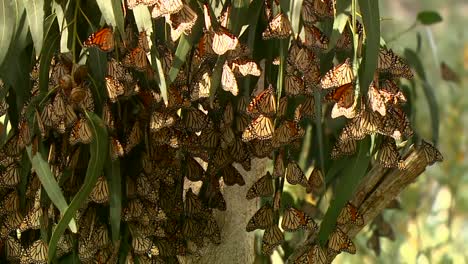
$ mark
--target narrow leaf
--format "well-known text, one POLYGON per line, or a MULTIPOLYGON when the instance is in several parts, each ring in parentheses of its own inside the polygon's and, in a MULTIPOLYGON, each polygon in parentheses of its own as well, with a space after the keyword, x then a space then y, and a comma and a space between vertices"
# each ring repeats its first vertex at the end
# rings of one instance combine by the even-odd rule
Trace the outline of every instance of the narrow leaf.
POLYGON ((338 40, 341 36, 348 20, 348 14, 351 10, 351 1, 345 2, 347 1, 337 1, 336 10, 336 17, 333 22, 333 30, 330 39, 328 48, 327 52, 334 48, 338 40))
POLYGON ((121 5, 121 1, 103 0, 96 0, 96 1, 103 16, 107 24, 116 27, 122 35, 124 32, 124 22, 122 10, 121 5))
POLYGON ((425 25, 429 25, 441 22, 443 20, 439 13, 435 11, 423 11, 419 13, 418 12, 417 20, 421 23, 425 25))
POLYGON ((8 51, 11 42, 15 27, 15 21, 13 9, 9 1, 2 1, 0 4, 0 65, 2 64, 8 51))
POLYGON ((365 174, 367 170, 370 160, 369 150, 370 148, 370 139, 368 137, 359 142, 359 151, 357 155, 351 163, 349 167, 343 170, 345 174, 341 177, 340 182, 337 186, 336 191, 336 195, 332 201, 323 219, 318 235, 319 242, 323 246, 327 240, 330 233, 334 230, 337 218, 342 209, 345 205, 352 197, 358 184, 365 174))
MULTIPOLYGON (((62 192, 56 180, 52 173, 48 163, 42 156, 40 152, 37 152, 33 157, 31 150, 31 146, 27 146, 27 151, 29 158, 31 161, 32 167, 38 176, 41 183, 48 196, 54 205, 58 208, 62 215, 64 214, 68 207, 68 205, 62 192)), ((75 221, 71 219, 68 224, 72 232, 77 233, 77 227, 75 221)))
POLYGON ((49 243, 48 262, 51 263, 55 254, 58 240, 62 235, 67 225, 76 213, 76 212, 83 204, 95 185, 99 176, 101 175, 108 152, 108 136, 107 131, 101 119, 95 113, 87 113, 87 116, 90 123, 93 134, 93 140, 90 145, 90 159, 83 185, 74 197, 69 206, 54 230, 49 243))
POLYGON ((39 56, 40 52, 42 48, 44 36, 44 27, 43 29, 44 23, 44 0, 24 0, 24 4, 26 9, 27 14, 27 18, 29 25, 30 31, 34 44, 36 56, 39 56))
POLYGON ((377 66, 379 49, 380 37, 380 28, 379 5, 379 1, 367 0, 359 0, 359 4, 361 11, 364 26, 366 34, 366 42, 363 62, 361 64, 360 70, 359 79, 361 94, 366 94, 369 86, 373 78, 375 70, 377 66))

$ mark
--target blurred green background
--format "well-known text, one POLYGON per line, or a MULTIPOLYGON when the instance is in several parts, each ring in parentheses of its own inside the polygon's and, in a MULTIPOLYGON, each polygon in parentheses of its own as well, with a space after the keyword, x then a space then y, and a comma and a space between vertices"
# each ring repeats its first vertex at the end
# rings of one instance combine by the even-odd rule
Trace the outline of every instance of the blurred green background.
MULTIPOLYGON (((438 147, 444 156, 444 162, 433 165, 413 184, 400 195, 403 210, 386 210, 385 219, 392 224, 396 237, 394 242, 386 238, 380 238, 382 251, 379 257, 365 246, 370 234, 367 227, 355 239, 358 249, 357 255, 339 254, 334 263, 454 263, 459 264, 468 263, 468 150, 468 28, 468 1, 464 0, 441 1, 429 0, 420 1, 402 0, 400 1, 379 1, 382 20, 382 36, 397 53, 402 54, 405 47, 416 49, 420 45, 424 68, 437 99, 440 113, 440 130, 438 147), (419 12, 427 10, 437 11, 443 18, 442 22, 426 27, 419 24, 412 27, 419 12), (461 83, 448 82, 442 79, 440 69, 440 62, 445 62, 459 75, 461 83)), ((421 85, 417 85, 416 94, 415 130, 419 132, 421 138, 432 139, 429 110, 421 85)))

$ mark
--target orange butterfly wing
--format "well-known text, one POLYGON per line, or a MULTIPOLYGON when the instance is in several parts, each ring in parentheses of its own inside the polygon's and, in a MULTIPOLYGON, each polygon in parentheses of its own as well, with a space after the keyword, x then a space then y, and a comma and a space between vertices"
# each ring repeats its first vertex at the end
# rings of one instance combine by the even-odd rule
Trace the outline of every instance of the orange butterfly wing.
POLYGON ((113 50, 114 48, 114 38, 112 29, 105 27, 107 28, 103 28, 96 32, 90 35, 86 41, 84 42, 84 46, 86 47, 90 47, 94 46, 98 48, 102 51, 105 52, 109 52, 113 50))

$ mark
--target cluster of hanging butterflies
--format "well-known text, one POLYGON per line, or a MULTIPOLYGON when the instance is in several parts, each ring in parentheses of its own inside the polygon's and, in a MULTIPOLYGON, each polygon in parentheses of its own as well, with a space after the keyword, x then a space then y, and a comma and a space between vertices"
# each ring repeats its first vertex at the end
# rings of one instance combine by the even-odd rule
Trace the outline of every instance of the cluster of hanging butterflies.
MULTIPOLYGON (((304 123, 315 116, 315 95, 327 88, 325 99, 334 102, 332 117, 344 116, 349 119, 332 152, 332 157, 354 154, 357 141, 372 133, 385 135, 377 159, 387 168, 401 165, 395 141, 412 134, 408 119, 399 105, 407 100, 393 79, 397 77, 411 78, 412 74, 405 62, 390 50, 382 49, 379 56, 378 71, 382 77, 373 81, 364 104, 357 110, 354 95, 354 76, 349 58, 321 76, 319 54, 329 48, 329 39, 317 26, 316 22, 333 19, 333 0, 304 0, 301 14, 305 33, 303 41, 300 37, 293 39, 283 63, 285 71, 283 92, 273 84, 257 85, 254 92, 242 91, 239 80, 261 76, 264 70, 254 59, 244 40, 229 30, 231 6, 226 5, 217 19, 208 4, 202 4, 199 12, 182 0, 127 0, 125 9, 150 8, 152 17, 168 24, 171 41, 162 43, 147 31, 138 32, 132 22, 128 23, 120 39, 111 27, 104 27, 91 34, 83 43, 83 49, 96 49, 107 54, 101 77, 90 74, 86 65, 77 65, 69 54, 56 54, 49 65, 37 64, 31 71, 32 89, 28 100, 21 108, 19 120, 11 120, 13 127, 0 151, 0 236, 5 241, 1 257, 13 262, 28 263, 47 263, 48 243, 40 234, 39 228, 51 231, 60 219, 60 213, 48 199, 35 172, 22 165, 26 147, 32 145, 32 154, 39 152, 45 157, 65 197, 71 200, 83 184, 89 160, 89 144, 95 140, 94 125, 106 126, 109 136, 109 161, 121 161, 120 175, 110 175, 107 170, 100 176, 86 201, 75 216, 79 229, 77 234, 66 231, 58 244, 57 257, 75 254, 83 263, 116 263, 121 247, 128 248, 127 262, 132 263, 135 258, 141 263, 179 263, 176 257, 193 254, 208 243, 219 244, 224 238, 213 214, 214 210, 226 211, 227 205, 222 194, 222 187, 246 184, 237 163, 245 170, 250 170, 252 159, 268 157, 274 160, 273 171, 260 176, 246 193, 246 198, 273 197, 273 203, 266 203, 250 218, 246 231, 263 230, 262 253, 269 256, 284 240, 284 232, 308 231, 311 235, 318 230, 318 224, 306 212, 289 205, 281 206, 281 192, 275 181, 304 187, 308 193, 321 194, 326 190, 324 178, 318 166, 307 176, 293 157, 305 135, 304 123), (189 35, 199 19, 204 19, 203 35, 190 51, 176 78, 167 86, 167 105, 159 89, 150 55, 156 51, 166 78, 175 60, 175 48, 182 35, 189 35), (127 239, 112 244, 108 220, 111 200, 110 184, 117 176, 122 182, 122 198, 121 225, 127 239), (213 78, 218 68, 221 72, 220 87, 213 95, 213 78), (48 84, 39 83, 40 67, 46 67, 48 84), (103 123, 95 124, 91 115, 97 115, 103 123)), ((340 215, 336 231, 331 234, 326 248, 313 245, 300 263, 327 263, 327 252, 355 252, 354 244, 340 228, 344 225, 363 225, 363 219, 355 207, 348 203, 340 215)), ((265 1, 264 13, 267 23, 261 35, 264 41, 289 38, 294 34, 288 16, 281 11, 277 1, 265 1)), ((336 49, 346 51, 352 49, 352 33, 347 28, 336 45, 336 49)), ((428 163, 443 159, 440 153, 428 147, 424 147, 428 163)), ((6 114, 9 106, 3 98, 0 104, 0 115, 6 114)), ((363 28, 358 24, 358 34, 363 38, 363 28)))

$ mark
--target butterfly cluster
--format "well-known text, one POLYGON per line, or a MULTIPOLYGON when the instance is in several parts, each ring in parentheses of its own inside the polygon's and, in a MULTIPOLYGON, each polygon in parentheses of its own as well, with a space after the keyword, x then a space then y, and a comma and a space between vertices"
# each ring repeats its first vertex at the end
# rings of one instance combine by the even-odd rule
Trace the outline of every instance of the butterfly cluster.
MULTIPOLYGON (((89 35, 82 44, 83 54, 99 53, 104 61, 100 75, 90 70, 98 62, 88 60, 87 65, 78 65, 71 54, 55 53, 49 65, 37 62, 30 74, 32 89, 25 104, 20 107, 19 120, 11 119, 12 128, 0 150, 0 238, 5 241, 1 258, 19 263, 48 263, 48 235, 53 231, 62 215, 47 197, 36 171, 27 166, 27 147, 31 147, 31 154, 41 153, 45 158, 67 201, 78 194, 84 183, 90 157, 90 143, 101 139, 96 136, 94 126, 103 126, 107 130, 109 146, 107 159, 110 163, 121 164, 119 174, 107 167, 98 178, 88 198, 75 215, 78 232, 65 231, 58 244, 56 258, 74 254, 82 263, 117 263, 123 247, 127 252, 126 263, 179 263, 177 256, 196 255, 209 243, 218 244, 225 240, 213 214, 216 210, 223 211, 228 207, 221 191, 227 186, 246 185, 239 168, 250 171, 253 159, 267 157, 273 160, 273 171, 260 176, 245 194, 245 199, 270 198, 247 222, 245 231, 264 230, 261 252, 269 256, 285 239, 284 232, 304 231, 314 235, 319 227, 314 218, 301 209, 281 204, 283 184, 302 186, 309 193, 320 195, 326 190, 325 179, 318 165, 307 176, 295 158, 305 135, 305 124, 316 116, 316 103, 323 100, 334 103, 331 118, 345 116, 348 120, 331 152, 332 158, 354 154, 358 140, 375 133, 383 135, 377 159, 385 167, 402 167, 395 141, 413 135, 407 116, 401 107, 406 99, 395 78, 412 78, 412 73, 405 61, 386 48, 381 48, 376 76, 366 95, 355 99, 355 76, 350 57, 323 74, 321 57, 330 45, 330 39, 319 28, 320 23, 334 18, 334 0, 305 0, 302 7, 303 39, 293 30, 290 20, 277 1, 265 1, 261 11, 265 26, 261 30, 261 40, 265 43, 293 38, 283 59, 258 61, 247 44, 245 34, 233 33, 230 4, 225 4, 218 18, 209 4, 191 5, 181 0, 127 0, 123 11, 148 8, 156 23, 165 24, 169 32, 167 41, 162 41, 150 30, 138 31, 132 19, 126 19, 125 32, 116 32, 112 27, 106 26, 89 35), (204 20, 202 36, 195 41, 174 80, 168 83, 165 95, 160 88, 159 71, 168 81, 177 61, 176 46, 183 35, 190 35, 196 23, 204 20), (121 239, 116 243, 111 241, 109 218, 117 218, 121 225, 121 239), (265 74, 272 69, 283 69, 283 87, 277 87, 265 74), (118 215, 110 205, 115 198, 111 186, 120 182, 121 211, 118 215), (243 80, 263 80, 252 89, 241 84, 243 80), (96 116, 101 122, 96 123, 92 117, 96 116)), ((357 208, 348 203, 337 219, 337 227, 324 247, 314 245, 294 263, 328 263, 331 254, 356 251, 354 244, 342 229, 349 225, 361 226, 365 223, 357 208)), ((334 47, 339 52, 350 52, 353 48, 352 31, 346 28, 334 47)), ((424 153, 431 162, 442 159, 441 154, 427 147, 424 153)), ((4 97, 0 102, 0 116, 12 111, 4 97)), ((360 46, 365 37, 363 26, 359 22, 356 27, 360 46)), ((0 94, 9 93, 2 88, 0 94)))

